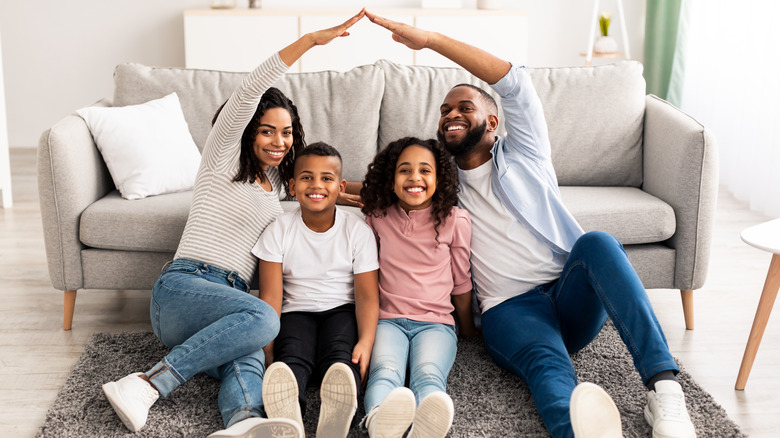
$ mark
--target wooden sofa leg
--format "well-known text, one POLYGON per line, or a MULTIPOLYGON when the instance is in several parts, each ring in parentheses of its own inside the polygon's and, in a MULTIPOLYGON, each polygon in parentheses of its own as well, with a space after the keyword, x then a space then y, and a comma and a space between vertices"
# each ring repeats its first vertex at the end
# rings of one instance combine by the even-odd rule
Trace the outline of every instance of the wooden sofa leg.
POLYGON ((686 328, 688 330, 694 330, 694 313, 693 294, 693 290, 681 290, 681 294, 684 316, 686 328))
POLYGON ((71 330, 76 298, 77 290, 71 290, 69 291, 64 291, 64 303, 63 326, 63 330, 71 330))

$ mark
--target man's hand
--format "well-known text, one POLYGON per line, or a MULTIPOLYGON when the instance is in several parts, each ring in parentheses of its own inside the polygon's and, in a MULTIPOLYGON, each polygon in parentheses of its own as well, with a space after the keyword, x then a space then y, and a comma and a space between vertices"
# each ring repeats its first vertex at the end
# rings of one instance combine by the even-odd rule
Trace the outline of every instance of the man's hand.
POLYGON ((414 50, 419 50, 428 47, 428 42, 430 38, 431 32, 420 29, 403 23, 397 22, 381 17, 369 12, 365 11, 365 15, 368 17, 370 21, 387 29, 393 33, 392 37, 394 41, 401 43, 414 50))
POLYGON ((362 199, 360 195, 351 194, 347 193, 341 193, 337 200, 337 204, 342 205, 350 206, 354 206, 359 208, 363 207, 362 199))

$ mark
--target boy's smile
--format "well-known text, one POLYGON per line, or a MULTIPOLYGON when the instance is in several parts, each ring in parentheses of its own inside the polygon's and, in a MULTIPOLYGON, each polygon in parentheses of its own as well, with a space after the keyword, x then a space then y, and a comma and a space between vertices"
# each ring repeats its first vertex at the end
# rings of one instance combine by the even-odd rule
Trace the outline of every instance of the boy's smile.
POLYGON ((296 197, 300 205, 305 222, 308 216, 333 213, 339 194, 344 190, 346 183, 341 177, 341 163, 337 156, 304 155, 298 158, 295 163, 294 178, 289 181, 291 194, 296 197))

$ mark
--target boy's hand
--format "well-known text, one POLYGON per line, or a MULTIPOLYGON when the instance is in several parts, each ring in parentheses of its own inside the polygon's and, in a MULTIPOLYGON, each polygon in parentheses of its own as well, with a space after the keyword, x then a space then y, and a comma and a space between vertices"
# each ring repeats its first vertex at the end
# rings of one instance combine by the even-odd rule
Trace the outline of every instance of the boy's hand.
POLYGON ((372 345, 365 345, 359 341, 355 346, 353 350, 352 357, 352 363, 359 365, 360 374, 361 378, 361 381, 365 387, 366 381, 366 375, 368 370, 372 349, 372 345))
POLYGON ((365 14, 370 21, 387 29, 394 33, 392 36, 394 41, 401 43, 414 50, 419 50, 427 47, 431 32, 414 27, 407 24, 393 21, 379 16, 365 10, 365 14))

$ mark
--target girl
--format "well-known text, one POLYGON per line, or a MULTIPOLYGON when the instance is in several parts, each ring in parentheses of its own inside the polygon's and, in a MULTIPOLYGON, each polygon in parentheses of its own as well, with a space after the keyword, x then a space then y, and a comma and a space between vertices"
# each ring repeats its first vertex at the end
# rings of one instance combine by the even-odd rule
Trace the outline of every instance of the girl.
POLYGON ((454 307, 462 336, 474 336, 475 330, 471 314, 471 280, 469 270, 471 223, 467 212, 457 207, 458 181, 457 171, 449 155, 437 141, 407 137, 393 142, 377 155, 370 165, 360 193, 364 204, 362 211, 376 236, 379 252, 379 282, 380 300, 379 319, 364 401, 367 414, 362 423, 371 437, 401 437, 413 422, 409 437, 444 437, 451 426, 454 412, 451 399, 446 393, 446 379, 456 357, 457 339, 452 311, 454 307), (409 388, 403 387, 408 366, 410 373, 409 388))
POLYGON ((304 147, 304 136, 295 105, 278 90, 271 87, 297 59, 312 47, 326 44, 338 37, 348 35, 347 29, 364 16, 362 11, 341 25, 307 34, 274 55, 250 73, 218 113, 204 148, 188 220, 174 260, 166 266, 153 288, 150 312, 154 333, 172 351, 146 373, 135 373, 102 386, 106 396, 123 423, 134 432, 145 425, 149 410, 160 394, 164 397, 200 371, 221 380, 218 404, 226 429, 212 436, 267 436, 272 429, 292 437, 303 436, 297 423, 283 419, 260 419, 262 404, 260 392, 264 370, 263 349, 279 332, 279 319, 272 307, 249 293, 248 281, 253 277, 258 261, 250 251, 257 237, 282 210, 279 200, 285 195, 282 188, 292 175, 292 166, 296 153, 304 147))

